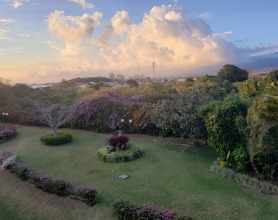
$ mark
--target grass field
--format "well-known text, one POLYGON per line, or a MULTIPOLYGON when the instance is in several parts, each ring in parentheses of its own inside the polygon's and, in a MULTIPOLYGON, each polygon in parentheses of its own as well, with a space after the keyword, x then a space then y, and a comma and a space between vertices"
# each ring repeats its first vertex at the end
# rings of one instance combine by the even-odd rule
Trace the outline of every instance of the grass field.
POLYGON ((184 151, 182 145, 186 140, 173 140, 131 135, 132 143, 144 147, 145 152, 144 156, 132 162, 112 164, 101 161, 95 156, 95 152, 104 145, 108 135, 85 131, 73 130, 69 131, 73 134, 73 142, 65 145, 56 147, 44 146, 39 141, 39 137, 51 131, 49 129, 41 128, 18 126, 19 135, 11 140, 0 145, 0 152, 7 150, 15 152, 23 163, 51 175, 74 181, 81 184, 98 188, 98 204, 91 208, 79 202, 62 198, 39 191, 31 185, 17 179, 7 171, 0 171, 0 215, 1 219, 111 219, 111 204, 117 199, 127 199, 138 203, 147 202, 152 202, 158 205, 162 205, 166 208, 176 208, 181 214, 185 213, 196 219, 274 219, 278 219, 278 197, 263 195, 256 191, 243 188, 235 183, 224 179, 209 172, 209 167, 215 158, 215 154, 211 150, 204 147, 200 148, 194 148, 184 151), (129 179, 123 180, 117 177, 122 174, 130 175, 129 179))

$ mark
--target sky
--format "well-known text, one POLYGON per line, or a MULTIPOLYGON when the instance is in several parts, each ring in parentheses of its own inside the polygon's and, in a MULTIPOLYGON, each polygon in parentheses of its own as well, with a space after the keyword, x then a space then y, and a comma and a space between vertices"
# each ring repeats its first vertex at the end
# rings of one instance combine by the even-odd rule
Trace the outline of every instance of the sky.
POLYGON ((152 61, 156 63, 155 77, 184 77, 203 74, 215 74, 223 65, 228 63, 245 67, 257 57, 274 54, 278 51, 278 30, 277 26, 278 16, 278 0, 209 0, 66 0, 0 0, 0 78, 8 79, 15 83, 37 83, 56 82, 77 77, 98 76, 108 77, 109 73, 122 74, 127 78, 138 74, 152 77, 152 61))

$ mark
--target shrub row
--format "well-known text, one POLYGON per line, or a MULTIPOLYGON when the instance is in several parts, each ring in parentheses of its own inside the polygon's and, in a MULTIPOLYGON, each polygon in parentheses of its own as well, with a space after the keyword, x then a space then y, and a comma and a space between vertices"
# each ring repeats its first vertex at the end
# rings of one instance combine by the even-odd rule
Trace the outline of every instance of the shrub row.
MULTIPOLYGON (((67 197, 84 202, 89 206, 93 206, 96 202, 96 196, 97 192, 95 189, 87 187, 77 185, 69 181, 61 179, 58 179, 54 177, 46 175, 34 169, 28 167, 19 162, 15 161, 13 163, 9 164, 6 168, 16 175, 19 179, 27 181, 31 183, 36 187, 46 192, 54 194, 61 196, 67 197)), ((9 158, 16 156, 9 152, 4 152, 0 155, 1 163, 5 162, 5 160, 9 160, 9 158), (9 157, 7 156, 12 155, 9 157)))
POLYGON ((59 145, 71 142, 72 140, 72 134, 65 132, 60 132, 56 135, 58 136, 54 136, 53 134, 48 134, 41 137, 40 140, 41 142, 47 145, 59 145))
POLYGON ((260 190, 261 193, 272 195, 278 195, 278 186, 268 182, 262 181, 258 179, 244 174, 238 173, 230 169, 221 166, 218 161, 215 161, 211 167, 210 166, 210 171, 227 179, 230 179, 241 184, 242 185, 249 188, 253 188, 257 190, 260 190))
POLYGON ((178 216, 177 211, 172 209, 168 210, 163 209, 156 206, 152 204, 136 205, 135 204, 128 201, 120 200, 121 201, 116 201, 113 205, 113 215, 119 220, 133 220, 137 219, 156 220, 188 220, 193 219, 187 216, 178 216))
POLYGON ((14 126, 11 126, 7 127, 1 129, 0 127, 0 142, 5 140, 15 135, 16 133, 16 127, 14 126))
POLYGON ((100 148, 96 153, 97 157, 102 160, 106 162, 110 162, 114 163, 121 162, 126 162, 134 160, 138 158, 144 154, 144 152, 142 148, 138 146, 132 145, 128 148, 129 149, 109 152, 109 150, 105 147, 100 148))

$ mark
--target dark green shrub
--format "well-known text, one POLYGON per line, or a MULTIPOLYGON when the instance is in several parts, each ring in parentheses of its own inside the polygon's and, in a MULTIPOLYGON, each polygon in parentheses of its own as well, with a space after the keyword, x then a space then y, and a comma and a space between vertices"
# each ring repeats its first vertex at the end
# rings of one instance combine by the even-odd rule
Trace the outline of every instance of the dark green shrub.
POLYGON ((40 140, 41 142, 47 145, 60 145, 71 142, 72 140, 72 134, 65 132, 60 132, 56 135, 58 136, 54 136, 53 134, 48 134, 41 137, 40 140))
MULTIPOLYGON (((207 141, 209 146, 216 150, 219 156, 226 161, 233 163, 235 162, 235 158, 233 158, 233 153, 238 147, 242 147, 246 150, 246 142, 247 144, 246 135, 247 124, 245 120, 247 113, 247 104, 239 99, 238 97, 232 97, 222 102, 215 102, 201 108, 200 111, 201 115, 205 116, 205 122, 208 133, 208 139, 207 141)), ((234 153, 236 156, 237 152, 234 153)), ((242 158, 239 159, 242 160, 242 158)))
POLYGON ((144 152, 142 148, 138 146, 132 145, 127 149, 126 150, 114 151, 112 152, 108 151, 107 147, 103 147, 99 149, 96 153, 97 157, 102 160, 106 162, 111 162, 115 163, 120 162, 126 162, 134 160, 138 158, 144 154, 144 152))
POLYGON ((217 77, 219 77, 223 79, 233 83, 234 82, 240 82, 244 81, 248 79, 248 73, 247 71, 236 66, 229 64, 227 64, 223 66, 222 69, 219 70, 217 74, 217 77))

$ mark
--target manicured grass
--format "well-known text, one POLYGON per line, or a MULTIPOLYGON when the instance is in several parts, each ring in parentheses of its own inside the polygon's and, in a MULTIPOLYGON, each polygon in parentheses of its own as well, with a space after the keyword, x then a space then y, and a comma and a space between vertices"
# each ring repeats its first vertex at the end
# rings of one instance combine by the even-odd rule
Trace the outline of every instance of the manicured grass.
POLYGON ((40 219, 50 219, 58 215, 63 219, 73 219, 77 215, 83 219, 111 219, 111 204, 117 199, 126 199, 137 203, 152 202, 158 205, 163 205, 167 208, 177 208, 181 214, 185 213, 190 216, 197 219, 278 219, 278 197, 263 195, 253 190, 245 189, 233 182, 224 179, 209 172, 209 168, 216 155, 208 148, 194 148, 184 151, 182 147, 178 142, 174 143, 160 139, 154 142, 155 137, 139 136, 131 136, 132 143, 143 147, 145 154, 137 160, 123 163, 106 163, 98 159, 95 154, 98 149, 104 145, 108 135, 76 130, 69 131, 73 134, 73 142, 64 145, 55 147, 46 146, 40 143, 39 138, 44 134, 48 133, 50 129, 18 126, 19 135, 15 138, 0 145, 0 151, 10 150, 16 153, 23 163, 51 175, 64 178, 85 185, 95 187, 99 190, 98 203, 95 207, 89 208, 84 205, 78 205, 78 211, 64 206, 56 207, 49 203, 44 203, 43 198, 28 198, 25 193, 20 191, 18 187, 14 189, 20 183, 16 182, 17 185, 0 180, 0 196, 1 200, 0 209, 13 210, 20 215, 23 213, 36 216, 40 219), (122 174, 127 174, 130 178, 123 180, 117 177, 122 174), (16 206, 11 206, 14 202, 16 206))

